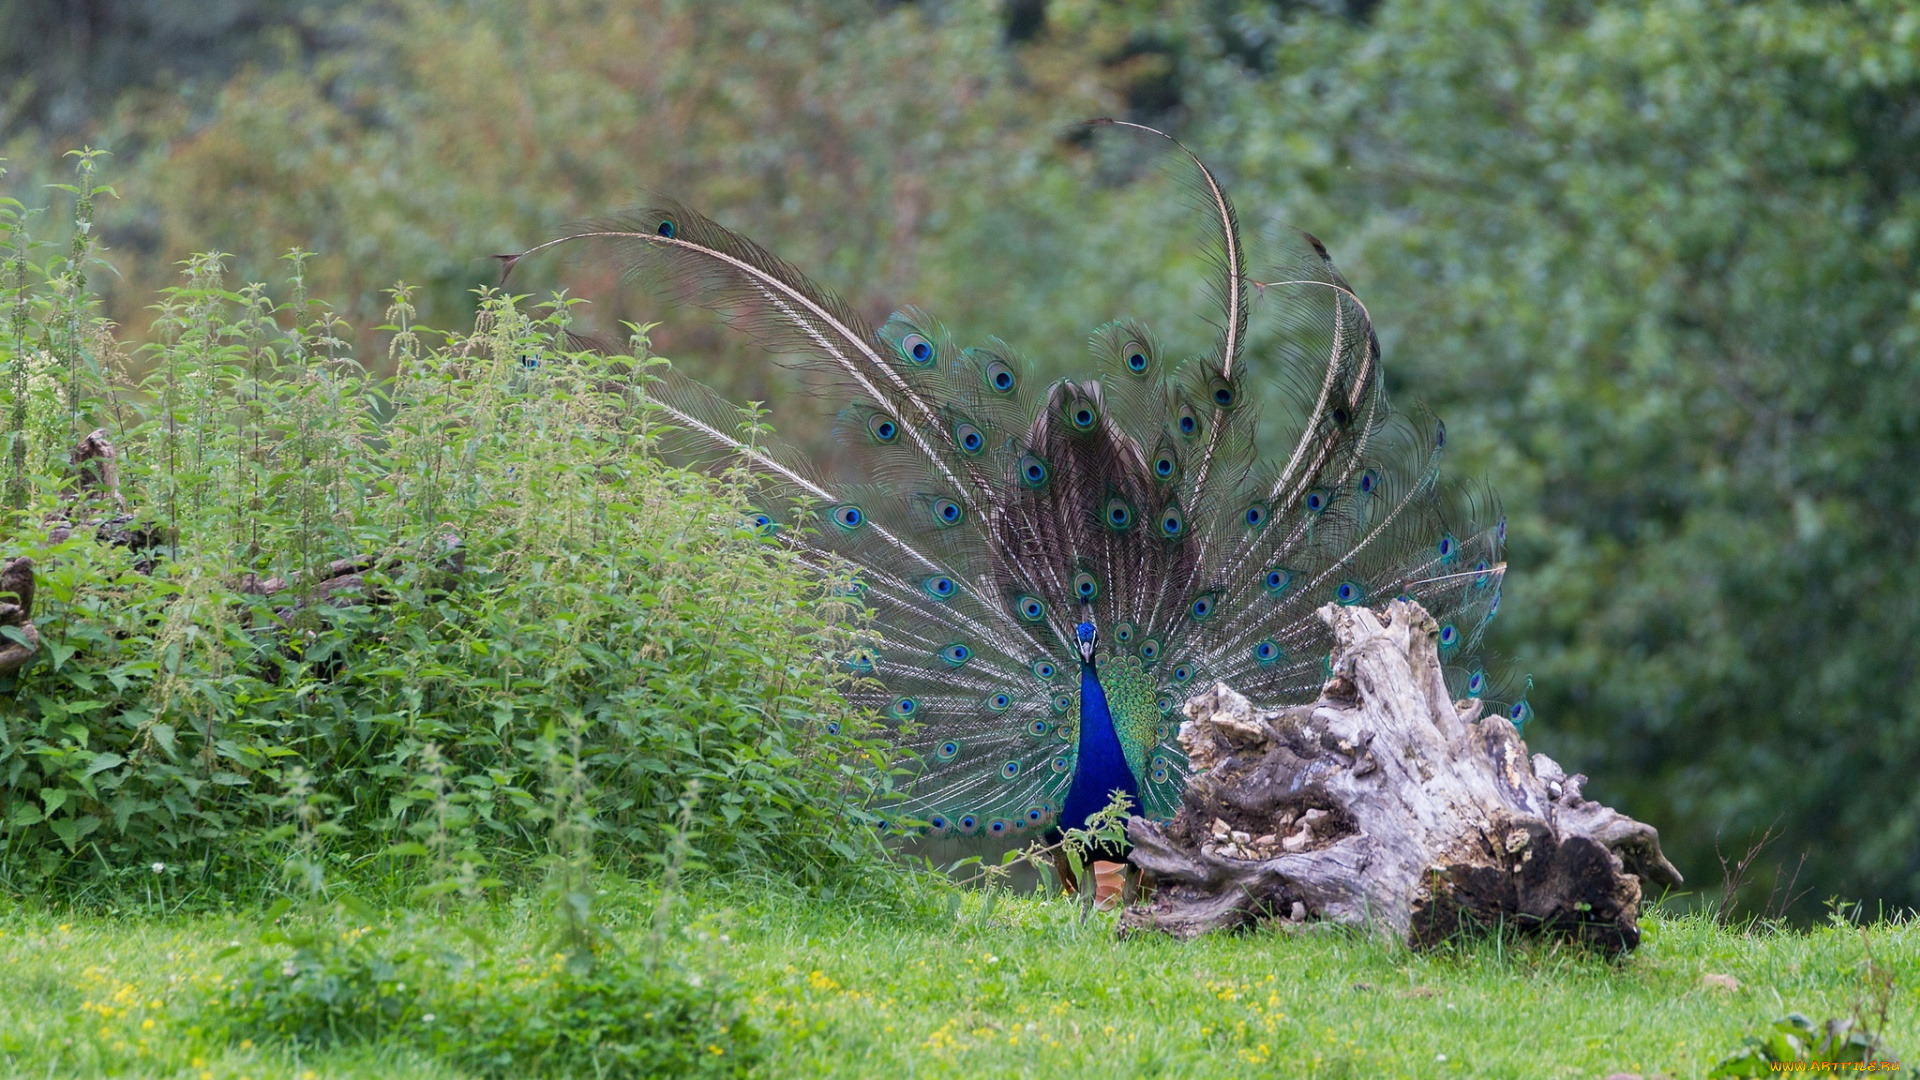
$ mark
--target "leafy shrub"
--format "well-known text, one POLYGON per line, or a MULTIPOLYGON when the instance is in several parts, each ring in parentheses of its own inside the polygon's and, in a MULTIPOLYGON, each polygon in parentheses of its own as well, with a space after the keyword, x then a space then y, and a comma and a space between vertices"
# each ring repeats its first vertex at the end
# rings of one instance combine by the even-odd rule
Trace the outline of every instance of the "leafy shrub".
MULTIPOLYGON (((778 862, 783 873, 816 883, 851 873, 880 850, 856 809, 873 792, 879 752, 837 691, 834 658, 858 627, 856 611, 786 549, 749 527, 742 482, 675 469, 657 456, 643 334, 627 358, 566 349, 570 303, 552 303, 530 318, 511 297, 488 293, 473 334, 439 334, 414 325, 406 288, 395 289, 384 377, 343 356, 342 325, 305 294, 298 255, 284 304, 258 285, 228 290, 218 256, 197 257, 161 303, 138 386, 119 376, 128 357, 92 314, 82 271, 95 264, 82 227, 72 248, 39 264, 18 203, 0 203, 0 417, 6 424, 4 554, 34 556, 43 657, 0 685, 0 880, 19 888, 94 888, 162 862, 173 902, 233 893, 306 845, 310 868, 397 847, 421 855, 429 839, 470 861, 529 862, 545 851, 548 762, 562 740, 586 777, 598 854, 625 869, 659 857, 683 792, 702 786, 694 862, 729 869, 778 862), (76 501, 67 450, 93 427, 105 428, 120 452, 120 491, 150 549, 97 542, 88 521, 113 512, 112 500, 76 501), (332 559, 366 563, 362 588, 330 597, 314 592, 332 559), (293 584, 269 597, 247 585, 276 577, 293 584)), ((97 190, 87 158, 77 187, 82 225, 97 190)))

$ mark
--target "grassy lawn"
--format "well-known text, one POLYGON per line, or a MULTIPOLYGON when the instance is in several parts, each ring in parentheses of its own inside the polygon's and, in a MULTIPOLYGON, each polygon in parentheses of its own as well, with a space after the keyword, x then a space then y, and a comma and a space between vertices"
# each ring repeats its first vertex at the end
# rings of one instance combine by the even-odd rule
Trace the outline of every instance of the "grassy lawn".
MULTIPOLYGON (((1698 917, 1649 917, 1643 948, 1619 963, 1549 947, 1487 943, 1421 956, 1348 933, 1258 934, 1181 945, 1167 940, 1115 941, 1109 915, 1082 924, 1066 901, 968 897, 956 921, 706 893, 691 898, 697 929, 675 939, 696 968, 723 969, 743 987, 771 1054, 758 1075, 794 1076, 1593 1077, 1620 1071, 1700 1077, 1754 1028, 1792 1009, 1817 1018, 1845 1015, 1865 998, 1863 934, 1855 927, 1748 936, 1717 929, 1698 917), (1732 976, 1737 990, 1703 982, 1707 974, 1732 976)), ((256 922, 234 917, 75 917, 24 906, 0 916, 0 1072, 10 1077, 447 1077, 463 1075, 407 1049, 376 1045, 317 1053, 221 1041, 208 1034, 198 1004, 261 950, 256 922)), ((1867 932, 1875 954, 1900 985, 1888 1031, 1909 1057, 1920 1050, 1920 924, 1883 924, 1867 932)), ((483 913, 494 950, 534 952, 546 930, 523 909, 503 905, 483 913)), ((620 940, 638 944, 650 898, 636 893, 604 897, 603 912, 620 940)))

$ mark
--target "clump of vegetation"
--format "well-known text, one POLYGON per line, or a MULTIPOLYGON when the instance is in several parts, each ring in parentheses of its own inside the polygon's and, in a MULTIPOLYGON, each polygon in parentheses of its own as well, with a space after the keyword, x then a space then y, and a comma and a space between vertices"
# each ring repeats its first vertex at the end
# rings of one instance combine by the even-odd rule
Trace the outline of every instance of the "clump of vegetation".
POLYGON ((663 851, 684 791, 702 784, 697 865, 726 870, 777 864, 779 874, 823 886, 859 875, 880 849, 858 809, 876 790, 880 750, 838 694, 833 656, 858 628, 858 611, 820 575, 751 527, 744 482, 684 472, 657 456, 644 331, 620 357, 569 348, 570 300, 523 310, 518 298, 487 292, 473 333, 440 333, 415 324, 407 286, 393 289, 382 373, 353 359, 343 323, 305 291, 302 253, 290 256, 285 300, 258 283, 231 289, 219 253, 195 257, 160 301, 151 341, 128 351, 94 313, 93 201, 109 194, 82 155, 72 244, 52 250, 31 239, 37 213, 0 199, 0 461, 4 555, 34 558, 41 655, 0 687, 0 887, 196 903, 270 886, 301 836, 325 838, 313 858, 338 862, 399 849, 402 876, 435 845, 494 876, 532 867, 545 851, 543 755, 565 731, 593 793, 594 849, 609 867, 643 870, 663 851), (96 428, 117 451, 117 489, 82 486, 68 453, 96 428))

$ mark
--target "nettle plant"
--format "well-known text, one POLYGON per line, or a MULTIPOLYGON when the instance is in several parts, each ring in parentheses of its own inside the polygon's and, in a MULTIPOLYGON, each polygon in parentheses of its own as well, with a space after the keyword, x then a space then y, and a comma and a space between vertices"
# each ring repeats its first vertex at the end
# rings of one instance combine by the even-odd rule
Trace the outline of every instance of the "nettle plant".
POLYGON ((316 836, 336 863, 428 839, 502 873, 543 853, 541 746, 571 731, 593 788, 596 853, 616 870, 659 856, 684 791, 701 784, 696 864, 722 870, 778 862, 780 876, 823 883, 865 872, 880 849, 859 808, 884 788, 884 748, 842 700, 834 657, 862 632, 854 598, 751 525, 744 478, 693 474, 663 461, 647 396, 651 359, 640 327, 623 357, 570 348, 568 299, 524 309, 519 298, 486 291, 472 333, 446 334, 415 325, 406 285, 393 289, 381 374, 356 359, 343 324, 304 289, 302 253, 291 254, 284 301, 258 283, 230 289, 220 253, 196 256, 159 300, 149 342, 126 349, 96 315, 84 274, 97 263, 91 224, 94 158, 81 156, 72 244, 58 250, 31 239, 36 213, 0 199, 1 556, 35 560, 41 655, 13 677, 0 676, 0 886, 94 888, 137 876, 141 893, 173 904, 275 881, 294 841, 293 807, 325 818, 316 836), (118 492, 81 491, 70 450, 96 428, 117 448, 118 492), (359 576, 341 591, 338 559, 359 576))

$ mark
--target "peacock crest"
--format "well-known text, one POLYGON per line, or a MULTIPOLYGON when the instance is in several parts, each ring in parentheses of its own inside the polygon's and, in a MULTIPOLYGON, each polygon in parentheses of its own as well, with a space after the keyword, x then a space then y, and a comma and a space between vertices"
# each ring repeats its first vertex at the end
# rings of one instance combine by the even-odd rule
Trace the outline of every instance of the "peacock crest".
MULTIPOLYGON (((859 464, 859 482, 825 475, 792 449, 738 436, 736 407, 684 374, 668 370, 654 390, 682 449, 746 464, 761 486, 752 524, 832 568, 871 611, 877 639, 844 659, 860 679, 853 696, 892 726, 914 770, 903 826, 943 835, 996 837, 1077 825, 1117 787, 1152 817, 1172 815, 1189 772, 1175 738, 1185 697, 1222 679, 1257 701, 1310 701, 1327 677, 1331 637, 1317 609, 1414 597, 1435 615, 1453 696, 1486 697, 1488 679, 1472 658, 1500 599, 1504 526, 1492 498, 1439 483, 1445 426, 1391 413, 1382 390, 1381 353, 1365 307, 1314 236, 1286 233, 1269 263, 1250 274, 1232 204, 1205 164, 1168 135, 1118 121, 1100 121, 1169 151, 1187 175, 1214 269, 1218 338, 1201 356, 1168 357, 1147 327, 1116 320, 1091 332, 1086 375, 1045 383, 1015 349, 995 339, 962 347, 930 315, 908 308, 873 328, 837 296, 750 241, 671 200, 577 228, 505 262, 557 245, 601 241, 632 275, 667 283, 818 375, 839 403, 835 434, 859 464), (1264 329, 1257 353, 1247 346, 1254 322, 1264 329)), ((1524 701, 1507 714, 1524 723, 1524 701)))

